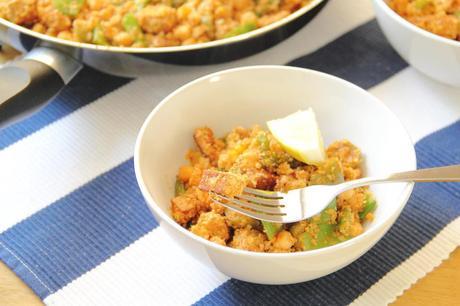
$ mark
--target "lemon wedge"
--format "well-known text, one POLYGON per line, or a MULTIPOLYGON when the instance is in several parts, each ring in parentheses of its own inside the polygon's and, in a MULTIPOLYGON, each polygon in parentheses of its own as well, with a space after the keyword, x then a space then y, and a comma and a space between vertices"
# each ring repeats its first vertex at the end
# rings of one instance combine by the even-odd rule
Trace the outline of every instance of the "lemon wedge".
POLYGON ((272 120, 267 122, 267 126, 274 137, 279 141, 286 152, 296 159, 307 164, 318 165, 325 161, 326 157, 323 143, 323 139, 313 110, 310 107, 309 109, 291 114, 283 118, 272 120))

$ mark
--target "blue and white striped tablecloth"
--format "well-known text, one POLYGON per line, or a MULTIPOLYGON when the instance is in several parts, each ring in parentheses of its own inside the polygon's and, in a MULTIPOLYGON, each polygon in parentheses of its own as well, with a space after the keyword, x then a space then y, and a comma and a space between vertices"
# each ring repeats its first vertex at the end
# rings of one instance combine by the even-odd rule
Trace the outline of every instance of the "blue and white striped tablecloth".
POLYGON ((33 117, 0 131, 0 258, 49 305, 135 305, 244 304, 251 305, 274 304, 372 305, 387 304, 440 263, 460 244, 460 184, 417 184, 407 206, 394 226, 376 246, 354 263, 335 273, 314 281, 288 286, 262 286, 230 279, 216 270, 207 260, 196 261, 175 244, 152 217, 140 193, 134 176, 132 156, 135 137, 145 117, 163 97, 179 86, 199 76, 231 67, 260 64, 285 64, 316 69, 339 76, 367 89, 390 107, 403 122, 416 143, 418 166, 423 167, 460 163, 460 90, 434 82, 407 65, 390 47, 377 26, 369 0, 332 0, 313 22, 286 41, 257 55, 226 64, 196 67, 177 66, 155 63, 128 56, 109 59, 87 57, 86 61, 94 68, 86 66, 53 102, 33 117))

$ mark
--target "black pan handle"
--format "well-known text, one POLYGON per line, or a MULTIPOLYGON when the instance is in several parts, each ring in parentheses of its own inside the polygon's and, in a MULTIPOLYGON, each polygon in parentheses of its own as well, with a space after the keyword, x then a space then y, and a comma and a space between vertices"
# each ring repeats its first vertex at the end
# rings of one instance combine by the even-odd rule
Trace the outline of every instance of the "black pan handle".
POLYGON ((8 64, 0 68, 0 128, 6 127, 7 125, 25 118, 45 106, 75 75, 81 69, 82 64, 67 53, 50 47, 36 47, 27 54, 24 58, 8 64))

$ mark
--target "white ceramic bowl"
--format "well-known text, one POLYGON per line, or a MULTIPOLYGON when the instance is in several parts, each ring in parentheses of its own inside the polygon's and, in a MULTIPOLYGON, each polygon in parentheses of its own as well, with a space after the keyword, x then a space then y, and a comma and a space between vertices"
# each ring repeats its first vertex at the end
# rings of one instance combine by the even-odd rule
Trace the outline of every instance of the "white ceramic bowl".
POLYGON ((315 110, 326 145, 337 139, 347 138, 361 148, 365 156, 367 175, 374 175, 391 172, 416 169, 415 149, 404 127, 385 105, 364 90, 348 82, 326 74, 310 70, 281 66, 255 66, 228 70, 203 77, 180 88, 164 99, 147 118, 138 137, 134 154, 136 176, 142 192, 155 217, 177 242, 199 260, 205 251, 217 268, 228 276, 245 281, 268 284, 285 284, 305 281, 317 278, 338 270, 358 258, 376 243, 394 222, 403 208, 414 186, 404 183, 381 185, 372 187, 379 204, 374 220, 360 236, 337 245, 317 250, 294 253, 278 254, 258 253, 224 247, 201 238, 181 227, 170 217, 170 201, 174 194, 175 177, 179 166, 185 163, 184 154, 193 144, 192 136, 194 128, 206 125, 214 129, 217 135, 222 135, 238 125, 249 127, 256 123, 264 126, 267 120, 284 116, 300 109, 311 107, 315 110))
POLYGON ((440 82, 451 85, 456 87, 460 87, 460 42, 445 38, 422 29, 410 23, 400 16, 389 7, 384 0, 373 0, 374 8, 378 22, 389 42, 404 59, 419 71, 440 82))

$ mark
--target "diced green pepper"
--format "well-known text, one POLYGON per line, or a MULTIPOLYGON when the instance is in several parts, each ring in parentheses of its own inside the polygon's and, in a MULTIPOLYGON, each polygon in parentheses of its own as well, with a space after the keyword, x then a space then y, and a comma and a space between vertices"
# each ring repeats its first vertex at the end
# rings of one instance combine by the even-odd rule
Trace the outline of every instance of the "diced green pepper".
POLYGON ((317 170, 311 175, 309 183, 311 185, 320 185, 333 184, 340 183, 344 181, 344 177, 342 167, 339 160, 336 158, 328 158, 323 164, 319 166, 317 170))
POLYGON ((318 225, 319 229, 318 233, 316 237, 316 243, 314 246, 311 241, 311 237, 308 233, 304 233, 305 237, 304 236, 304 241, 308 241, 306 245, 310 245, 310 249, 314 249, 321 248, 333 245, 339 242, 338 238, 334 236, 334 232, 336 227, 335 225, 325 224, 320 224, 318 225))
POLYGON ((263 150, 269 150, 269 141, 265 133, 261 133, 257 136, 257 140, 260 146, 263 150))
POLYGON ((176 180, 175 187, 175 196, 179 196, 185 193, 186 190, 185 185, 181 180, 176 180))
POLYGON ((85 0, 53 0, 53 6, 60 12, 66 15, 71 16, 77 16, 81 9, 84 4, 85 0))
POLYGON ((226 38, 235 36, 249 32, 257 28, 257 26, 253 23, 246 23, 236 27, 230 31, 225 35, 226 38))
POLYGON ((432 0, 416 0, 415 3, 415 7, 421 10, 425 8, 432 0))
POLYGON ((128 13, 123 17, 122 21, 122 25, 126 32, 130 33, 134 31, 137 31, 140 27, 137 19, 132 13, 128 13))
POLYGON ((333 200, 321 214, 317 217, 313 217, 308 221, 313 225, 318 225, 318 231, 315 238, 312 234, 307 231, 300 236, 300 239, 302 242, 304 250, 316 249, 332 245, 338 243, 339 241, 337 237, 335 237, 334 233, 336 229, 336 225, 332 218, 331 210, 336 210, 336 200, 333 200))
POLYGON ((280 223, 274 223, 266 221, 262 221, 263 229, 269 240, 272 240, 276 235, 283 227, 284 226, 280 223))
POLYGON ((334 200, 330 202, 326 208, 320 213, 320 222, 322 223, 331 224, 332 222, 330 211, 331 209, 335 211, 337 210, 337 203, 335 198, 334 200))
POLYGON ((313 239, 310 233, 306 232, 305 232, 300 236, 300 240, 302 243, 303 249, 305 250, 309 250, 319 248, 316 246, 318 245, 313 243, 313 239))
POLYGON ((99 45, 108 45, 108 43, 105 36, 104 35, 103 30, 99 27, 95 27, 93 31, 92 40, 93 43, 99 45))
POLYGON ((459 19, 460 21, 460 10, 459 10, 455 12, 454 11, 454 16, 456 16, 458 20, 459 19))
POLYGON ((365 203, 364 201, 363 209, 359 214, 360 219, 363 220, 364 220, 367 214, 372 212, 376 209, 377 203, 375 199, 370 195, 369 194, 366 198, 365 203))
POLYGON ((339 242, 339 240, 334 234, 335 229, 335 225, 325 224, 318 224, 318 232, 315 239, 312 236, 310 232, 304 232, 300 237, 304 250, 309 250, 321 248, 333 245, 339 242))

